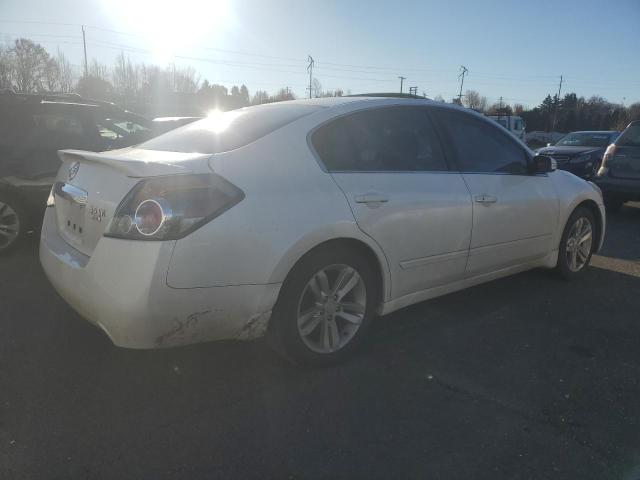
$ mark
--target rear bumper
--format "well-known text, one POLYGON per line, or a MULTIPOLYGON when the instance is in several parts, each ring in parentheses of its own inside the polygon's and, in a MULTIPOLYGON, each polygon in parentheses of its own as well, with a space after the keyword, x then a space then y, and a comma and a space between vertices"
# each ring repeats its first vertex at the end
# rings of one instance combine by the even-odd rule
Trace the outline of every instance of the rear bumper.
POLYGON ((85 319, 101 328, 117 346, 132 348, 157 348, 189 344, 210 340, 255 338, 264 334, 281 285, 277 284, 180 289, 170 288, 166 283, 167 268, 175 242, 140 242, 101 238, 90 258, 69 246, 58 234, 53 209, 47 209, 41 234, 40 257, 44 271, 57 292, 85 319))
POLYGON ((625 179, 610 177, 597 177, 593 180, 600 188, 604 194, 615 194, 629 200, 640 199, 640 179, 625 179))

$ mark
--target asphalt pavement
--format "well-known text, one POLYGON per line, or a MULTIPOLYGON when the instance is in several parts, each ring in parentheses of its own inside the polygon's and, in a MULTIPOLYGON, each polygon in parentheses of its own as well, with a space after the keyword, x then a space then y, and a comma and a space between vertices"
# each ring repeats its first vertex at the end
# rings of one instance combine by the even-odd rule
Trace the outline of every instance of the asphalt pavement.
POLYGON ((115 348, 100 331, 82 320, 54 293, 39 265, 35 235, 13 256, 0 259, 0 479, 129 479, 274 478, 577 479, 640 480, 640 203, 609 217, 606 245, 582 280, 567 284, 546 271, 527 272, 416 305, 379 319, 366 350, 344 365, 328 369, 302 369, 278 359, 261 341, 211 343, 159 351, 137 351, 115 348))

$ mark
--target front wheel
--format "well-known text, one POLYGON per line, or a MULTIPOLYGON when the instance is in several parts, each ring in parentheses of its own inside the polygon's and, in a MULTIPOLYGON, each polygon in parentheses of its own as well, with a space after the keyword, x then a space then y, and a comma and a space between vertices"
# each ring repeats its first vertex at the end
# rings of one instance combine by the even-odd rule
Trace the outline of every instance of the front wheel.
POLYGON ((596 234, 595 220, 592 212, 588 209, 583 207, 578 207, 572 214, 567 222, 564 230, 559 248, 559 254, 556 268, 559 274, 564 278, 568 280, 574 279, 584 271, 588 265, 596 245, 595 232, 596 234))
POLYGON ((361 344, 369 329, 374 316, 378 297, 378 290, 375 272, 365 256, 356 250, 342 247, 330 248, 322 247, 306 255, 294 268, 285 281, 275 309, 270 334, 276 337, 272 343, 281 354, 296 363, 324 366, 336 363, 347 357, 361 344))

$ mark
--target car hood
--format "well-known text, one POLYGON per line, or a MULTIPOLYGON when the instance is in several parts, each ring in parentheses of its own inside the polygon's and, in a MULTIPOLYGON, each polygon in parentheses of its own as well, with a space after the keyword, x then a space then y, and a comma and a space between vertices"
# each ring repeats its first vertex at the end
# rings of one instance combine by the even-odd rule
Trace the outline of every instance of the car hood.
POLYGON ((537 154, 548 155, 552 156, 555 155, 564 155, 575 156, 587 153, 598 152, 604 151, 604 148, 595 147, 589 146, 553 146, 549 147, 544 147, 537 150, 536 151, 537 154))

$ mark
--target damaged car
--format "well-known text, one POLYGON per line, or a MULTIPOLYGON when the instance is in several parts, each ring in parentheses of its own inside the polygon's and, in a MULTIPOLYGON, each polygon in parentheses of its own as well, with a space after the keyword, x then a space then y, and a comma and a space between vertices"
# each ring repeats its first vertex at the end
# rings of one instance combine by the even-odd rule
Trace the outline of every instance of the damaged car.
POLYGON ((555 269, 565 280, 581 277, 604 238, 605 216, 601 192, 596 186, 556 167, 551 157, 538 156, 493 121, 460 107, 426 100, 389 97, 343 97, 276 103, 220 112, 130 148, 100 153, 78 150, 60 151, 62 165, 50 194, 41 235, 40 257, 45 273, 57 291, 82 317, 102 329, 115 345, 130 348, 160 348, 212 340, 267 337, 276 350, 298 363, 325 365, 343 360, 363 343, 375 317, 427 299, 536 267, 555 269))

